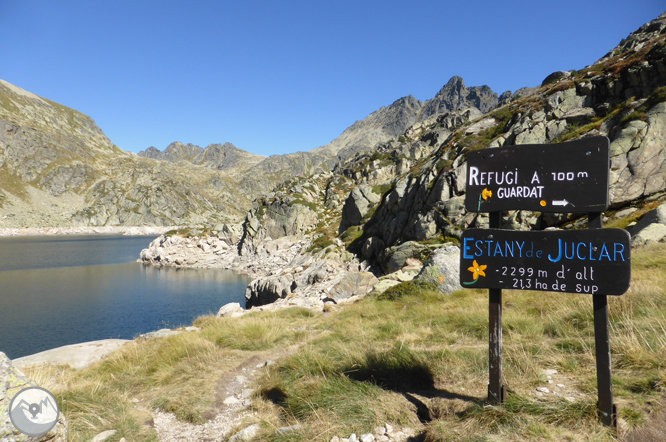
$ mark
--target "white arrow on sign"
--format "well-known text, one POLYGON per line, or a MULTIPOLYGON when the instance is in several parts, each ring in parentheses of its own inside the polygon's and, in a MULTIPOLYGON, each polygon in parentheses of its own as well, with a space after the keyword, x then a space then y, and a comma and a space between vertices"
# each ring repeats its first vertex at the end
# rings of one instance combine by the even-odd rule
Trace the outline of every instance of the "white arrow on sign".
POLYGON ((565 206, 569 204, 571 204, 565 199, 561 200, 553 200, 552 203, 553 206, 565 206))

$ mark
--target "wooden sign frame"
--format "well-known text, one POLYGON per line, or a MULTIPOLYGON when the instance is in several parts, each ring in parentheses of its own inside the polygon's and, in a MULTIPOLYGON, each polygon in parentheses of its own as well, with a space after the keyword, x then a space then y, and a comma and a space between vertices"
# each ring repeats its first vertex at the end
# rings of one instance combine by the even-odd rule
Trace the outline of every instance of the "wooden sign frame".
MULTIPOLYGON (((588 212, 588 229, 602 229, 602 211, 608 208, 609 172, 610 168, 609 153, 610 142, 607 137, 589 137, 571 142, 552 145, 517 146, 473 152, 468 156, 467 183, 465 204, 469 212, 489 212, 489 229, 500 229, 502 210, 526 210, 563 213, 588 212), (542 189, 531 190, 526 199, 524 190, 519 198, 517 191, 509 191, 509 197, 492 200, 493 196, 499 197, 499 188, 490 189, 490 172, 499 173, 504 172, 504 184, 511 169, 518 172, 512 176, 512 186, 523 186, 524 172, 539 180, 539 185, 543 184, 542 179, 550 173, 551 181, 548 191, 545 184, 542 189), (564 180, 559 180, 560 172, 553 169, 569 166, 569 171, 562 170, 564 180), (581 178, 587 179, 587 184, 582 186, 574 181, 581 178), (592 191, 585 198, 578 195, 588 190, 592 191), (485 172, 485 180, 481 180, 481 174, 485 172), (582 168, 576 173, 572 168, 582 168), (567 201, 556 205, 556 201, 567 201), (577 174, 587 172, 586 176, 577 174)), ((598 411, 600 419, 605 425, 617 428, 617 408, 613 402, 610 347, 608 329, 608 310, 607 293, 593 293, 594 320, 598 394, 598 411)), ((496 285, 489 289, 489 371, 488 402, 502 404, 506 399, 506 388, 502 382, 502 285, 496 285)), ((611 294, 620 295, 629 288, 630 276, 630 255, 628 255, 621 268, 624 285, 611 294)), ((624 246, 629 254, 631 247, 627 234, 616 233, 612 233, 624 246)), ((461 252, 461 285, 474 289, 463 280, 463 257, 466 251, 464 242, 461 252)), ((508 195, 504 189, 501 196, 508 195)))

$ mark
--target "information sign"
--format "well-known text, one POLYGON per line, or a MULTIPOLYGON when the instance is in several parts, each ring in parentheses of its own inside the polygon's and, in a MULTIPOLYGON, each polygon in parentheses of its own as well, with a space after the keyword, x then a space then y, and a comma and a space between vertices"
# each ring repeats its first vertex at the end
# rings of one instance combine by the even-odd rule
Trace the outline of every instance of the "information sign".
POLYGON ((468 212, 489 212, 513 210, 526 210, 544 212, 570 213, 575 212, 600 212, 608 209, 608 187, 609 183, 610 145, 608 137, 590 137, 565 143, 546 145, 522 145, 503 148, 495 148, 471 152, 467 158, 467 169, 465 206, 468 212))
POLYGON ((461 246, 460 281, 464 288, 482 288, 549 291, 586 294, 621 295, 626 292, 630 284, 630 262, 631 242, 629 233, 621 229, 607 229, 564 231, 515 231, 495 229, 470 229, 463 232, 461 246))

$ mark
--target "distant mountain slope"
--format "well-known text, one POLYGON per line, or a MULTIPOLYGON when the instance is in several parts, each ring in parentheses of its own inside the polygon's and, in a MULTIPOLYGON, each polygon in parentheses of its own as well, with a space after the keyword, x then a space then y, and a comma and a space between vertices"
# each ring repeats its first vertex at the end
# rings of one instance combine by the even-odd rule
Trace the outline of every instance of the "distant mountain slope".
MULTIPOLYGON (((187 164, 173 164, 140 157, 122 150, 113 144, 91 118, 79 112, 33 94, 0 79, 0 227, 107 225, 171 225, 238 220, 257 193, 237 187, 237 179, 223 172, 187 164)), ((234 164, 233 159, 225 164, 234 164)))
POLYGON ((212 144, 204 148, 191 144, 185 145, 179 142, 173 142, 163 152, 154 147, 150 147, 144 151, 139 152, 137 156, 172 162, 187 161, 193 164, 219 170, 227 170, 231 169, 244 170, 249 168, 266 158, 264 156, 253 154, 237 148, 232 143, 216 144, 212 144))

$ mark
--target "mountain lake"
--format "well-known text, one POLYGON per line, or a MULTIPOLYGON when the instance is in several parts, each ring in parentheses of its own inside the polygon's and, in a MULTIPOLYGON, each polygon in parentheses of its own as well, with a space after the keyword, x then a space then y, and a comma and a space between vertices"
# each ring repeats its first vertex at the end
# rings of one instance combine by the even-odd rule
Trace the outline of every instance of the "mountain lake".
POLYGON ((244 293, 250 278, 227 270, 159 268, 146 266, 136 261, 141 250, 148 247, 154 236, 77 235, 0 238, 0 350, 12 359, 71 344, 113 338, 132 339, 141 334, 164 328, 188 326, 199 316, 217 312, 225 303, 238 302, 244 305, 244 293))

